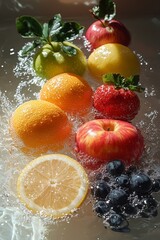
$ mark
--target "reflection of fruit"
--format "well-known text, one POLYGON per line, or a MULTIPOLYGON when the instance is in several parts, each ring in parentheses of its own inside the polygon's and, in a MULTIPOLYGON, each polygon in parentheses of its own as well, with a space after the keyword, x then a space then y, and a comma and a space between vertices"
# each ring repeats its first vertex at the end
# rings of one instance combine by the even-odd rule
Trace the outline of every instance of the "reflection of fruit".
POLYGON ((124 88, 116 89, 115 86, 111 85, 104 84, 97 88, 94 94, 93 101, 94 106, 98 111, 102 115, 107 118, 124 120, 126 121, 130 121, 135 117, 139 110, 140 106, 140 101, 136 93, 130 90, 122 89, 124 88))
POLYGON ((49 79, 58 74, 65 72, 71 72, 76 74, 81 75, 83 74, 86 68, 86 58, 84 54, 79 48, 74 45, 70 43, 66 43, 67 46, 73 46, 75 47, 77 51, 76 55, 72 56, 68 56, 65 52, 60 49, 60 44, 62 43, 52 42, 53 48, 49 45, 44 45, 35 56, 34 60, 34 64, 33 66, 37 74, 38 75, 44 78, 49 79))
POLYGON ((59 154, 52 154, 48 155, 42 156, 34 160, 29 163, 22 171, 18 179, 17 188, 19 197, 22 202, 31 210, 35 213, 40 213, 41 215, 45 215, 50 216, 54 218, 59 218, 64 216, 64 215, 73 213, 82 203, 84 200, 88 191, 88 178, 82 166, 75 160, 65 155, 59 154))
POLYGON ((96 78, 101 79, 104 74, 111 73, 116 73, 121 75, 125 77, 129 77, 132 75, 139 75, 140 71, 140 64, 138 59, 136 55, 127 47, 123 45, 115 43, 111 43, 101 46, 93 51, 90 55, 88 59, 88 67, 91 74, 96 78))
POLYGON ((88 83, 81 77, 77 75, 69 73, 63 73, 54 77, 46 82, 42 88, 40 92, 40 99, 48 101, 55 104, 65 111, 71 113, 76 113, 85 112, 88 110, 92 103, 92 90, 88 83))
MULTIPOLYGON (((123 161, 127 164, 134 162, 138 162, 141 155, 143 151, 144 145, 143 137, 142 136, 135 126, 130 123, 124 121, 107 119, 97 119, 99 120, 94 120, 87 122, 80 127, 77 131, 76 136, 77 152, 82 152, 104 163, 115 159, 119 159, 123 161)), ((87 161, 86 164, 87 167, 87 161)))
POLYGON ((15 140, 21 140, 23 145, 29 148, 37 148, 41 147, 47 149, 57 149, 62 147, 64 142, 69 135, 71 128, 66 115, 60 108, 55 105, 45 101, 39 100, 33 100, 26 102, 21 105, 16 109, 11 118, 11 131, 12 135, 15 140))
POLYGON ((89 42, 91 45, 92 49, 94 49, 102 45, 109 43, 119 43, 128 46, 130 42, 131 36, 130 38, 130 34, 126 27, 120 22, 116 20, 104 21, 103 20, 101 21, 97 20, 99 21, 96 21, 87 29, 86 34, 86 38, 89 42))

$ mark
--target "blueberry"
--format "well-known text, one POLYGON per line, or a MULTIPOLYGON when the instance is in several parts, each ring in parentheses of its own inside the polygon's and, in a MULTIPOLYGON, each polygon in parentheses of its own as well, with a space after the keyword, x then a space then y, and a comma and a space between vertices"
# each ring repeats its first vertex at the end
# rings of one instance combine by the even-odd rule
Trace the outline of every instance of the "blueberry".
POLYGON ((95 205, 94 206, 94 210, 97 214, 97 215, 101 217, 105 214, 109 212, 110 208, 108 204, 104 201, 96 201, 95 205))
POLYGON ((135 208, 132 204, 128 203, 126 204, 122 207, 122 210, 123 214, 131 216, 129 215, 136 215, 137 213, 137 211, 136 206, 135 208))
POLYGON ((143 203, 141 203, 143 202, 139 200, 136 202, 134 202, 134 206, 137 210, 137 212, 142 211, 144 207, 143 203))
POLYGON ((130 180, 130 186, 132 190, 139 194, 144 194, 150 192, 152 188, 152 182, 151 180, 146 174, 142 173, 135 173, 131 175, 130 180))
POLYGON ((128 167, 126 171, 127 176, 128 175, 132 175, 131 174, 137 171, 137 167, 134 165, 132 165, 128 167))
POLYGON ((103 174, 102 179, 103 180, 107 182, 111 181, 110 180, 109 176, 107 174, 103 174))
POLYGON ((147 207, 143 209, 140 213, 140 214, 143 218, 156 217, 158 215, 158 211, 156 207, 147 207))
POLYGON ((109 200, 111 205, 114 206, 120 206, 124 205, 127 201, 128 197, 127 193, 122 189, 113 189, 108 195, 108 200, 109 200))
POLYGON ((110 188, 107 183, 103 180, 98 180, 92 188, 93 188, 92 191, 93 196, 97 199, 105 199, 110 191, 110 188))
POLYGON ((158 214, 157 207, 157 202, 153 197, 153 196, 149 194, 150 195, 141 196, 138 198, 136 199, 138 200, 133 203, 133 204, 137 209, 140 216, 147 218, 152 216, 156 216, 158 214))
POLYGON ((123 174, 121 175, 116 178, 116 182, 118 185, 119 186, 124 187, 128 187, 129 185, 129 176, 125 174, 123 174))
POLYGON ((96 174, 96 180, 101 180, 103 175, 102 174, 101 172, 98 172, 98 174, 96 174))
POLYGON ((157 192, 160 191, 160 179, 154 179, 153 181, 152 190, 153 192, 157 192))
POLYGON ((111 229, 117 231, 117 230, 121 230, 125 228, 128 228, 128 224, 129 226, 127 219, 126 221, 125 217, 121 216, 121 215, 116 213, 112 213, 110 216, 103 221, 104 225, 104 226, 108 226, 109 225, 111 229))
POLYGON ((142 200, 143 204, 147 206, 148 207, 157 207, 157 205, 158 205, 156 200, 154 199, 152 195, 151 195, 144 197, 142 200))
POLYGON ((120 160, 116 160, 109 162, 107 165, 107 169, 109 173, 113 176, 117 176, 123 173, 125 169, 125 167, 122 161, 120 160))

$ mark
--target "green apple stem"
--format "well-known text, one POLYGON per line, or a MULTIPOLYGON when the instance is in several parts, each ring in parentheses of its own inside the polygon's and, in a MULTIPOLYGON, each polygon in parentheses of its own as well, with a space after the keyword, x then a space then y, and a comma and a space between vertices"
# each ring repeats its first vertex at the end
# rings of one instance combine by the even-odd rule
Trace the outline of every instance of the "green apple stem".
POLYGON ((62 49, 63 43, 61 42, 52 42, 50 38, 46 38, 46 44, 50 45, 52 49, 53 52, 58 52, 62 49))

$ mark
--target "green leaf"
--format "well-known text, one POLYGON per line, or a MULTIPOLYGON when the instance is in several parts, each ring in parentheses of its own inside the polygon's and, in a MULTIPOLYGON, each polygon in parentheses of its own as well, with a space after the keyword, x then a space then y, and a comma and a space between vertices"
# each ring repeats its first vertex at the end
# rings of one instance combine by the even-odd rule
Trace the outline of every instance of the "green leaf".
POLYGON ((41 44, 41 42, 39 41, 32 41, 34 42, 30 42, 25 45, 20 52, 20 54, 23 58, 23 56, 27 56, 28 54, 28 53, 32 52, 35 48, 41 44))
POLYGON ((113 84, 117 90, 118 89, 123 88, 123 89, 128 90, 140 92, 143 92, 144 90, 144 89, 139 82, 139 75, 136 75, 128 77, 121 76, 120 74, 114 74, 110 73, 108 74, 104 74, 102 77, 103 82, 107 84, 113 84))
POLYGON ((72 41, 76 39, 80 34, 82 34, 84 28, 79 24, 75 22, 63 22, 65 23, 61 23, 61 27, 58 28, 51 37, 52 41, 57 41, 61 42, 66 41, 72 41))
POLYGON ((71 46, 70 46, 63 44, 62 47, 63 52, 67 54, 69 56, 73 56, 77 54, 77 49, 71 46))
POLYGON ((77 38, 80 34, 82 34, 84 28, 79 24, 75 22, 63 22, 60 14, 56 14, 53 18, 48 21, 48 23, 40 24, 39 21, 32 17, 28 16, 22 16, 16 19, 16 26, 18 31, 22 36, 23 37, 28 38, 32 38, 36 39, 37 42, 30 43, 23 49, 22 54, 24 55, 28 53, 39 45, 43 45, 47 43, 52 47, 52 42, 61 42, 62 44, 62 49, 68 56, 72 56, 76 54, 77 51, 76 48, 70 46, 66 46, 62 43, 65 41, 72 41, 77 38))
POLYGON ((107 84, 115 83, 115 78, 114 74, 110 73, 108 74, 106 74, 102 76, 102 79, 104 83, 109 83, 107 84))
POLYGON ((43 30, 42 31, 44 40, 45 39, 47 39, 49 35, 49 28, 48 23, 44 23, 43 26, 43 30))
POLYGON ((16 19, 16 25, 17 31, 23 36, 21 37, 28 38, 42 37, 42 25, 34 18, 30 16, 22 16, 16 19))
POLYGON ((105 19, 103 20, 108 21, 112 19, 113 19, 116 14, 116 4, 111 0, 100 0, 99 3, 99 5, 95 6, 92 8, 91 12, 95 18, 100 20, 101 19, 105 19))
POLYGON ((53 18, 49 20, 48 24, 49 30, 49 35, 52 41, 57 41, 57 36, 59 33, 62 27, 62 19, 60 14, 56 14, 53 18))
POLYGON ((135 76, 130 76, 129 78, 131 83, 134 85, 138 85, 139 81, 139 75, 133 75, 135 76))
POLYGON ((78 23, 76 22, 66 22, 63 24, 63 28, 60 31, 61 36, 63 36, 63 41, 72 41, 76 39, 78 37, 76 36, 82 35, 84 29, 85 28, 78 23))

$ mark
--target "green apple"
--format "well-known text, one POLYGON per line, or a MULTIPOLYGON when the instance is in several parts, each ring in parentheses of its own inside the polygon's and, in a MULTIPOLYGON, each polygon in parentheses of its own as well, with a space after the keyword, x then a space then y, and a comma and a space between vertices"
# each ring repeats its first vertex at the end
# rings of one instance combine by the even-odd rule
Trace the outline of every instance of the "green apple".
POLYGON ((49 79, 58 74, 66 72, 73 73, 79 75, 83 75, 86 69, 87 61, 85 56, 81 49, 79 48, 75 45, 69 42, 64 42, 65 46, 68 47, 73 47, 76 51, 77 52, 73 55, 69 55, 63 51, 61 42, 52 42, 51 45, 47 44, 42 47, 37 53, 34 58, 33 67, 37 75, 43 78, 49 79))
POLYGON ((72 43, 77 37, 81 37, 83 33, 84 27, 80 24, 76 22, 72 21, 63 21, 61 14, 55 14, 49 21, 42 24, 38 19, 28 15, 21 16, 16 19, 16 27, 18 32, 23 38, 31 40, 32 38, 32 42, 27 43, 22 49, 20 53, 22 57, 27 55, 31 53, 38 48, 33 60, 33 67, 38 76, 44 78, 49 79, 58 74, 66 72, 81 75, 84 73, 87 65, 87 61, 85 56, 81 49, 72 43))

